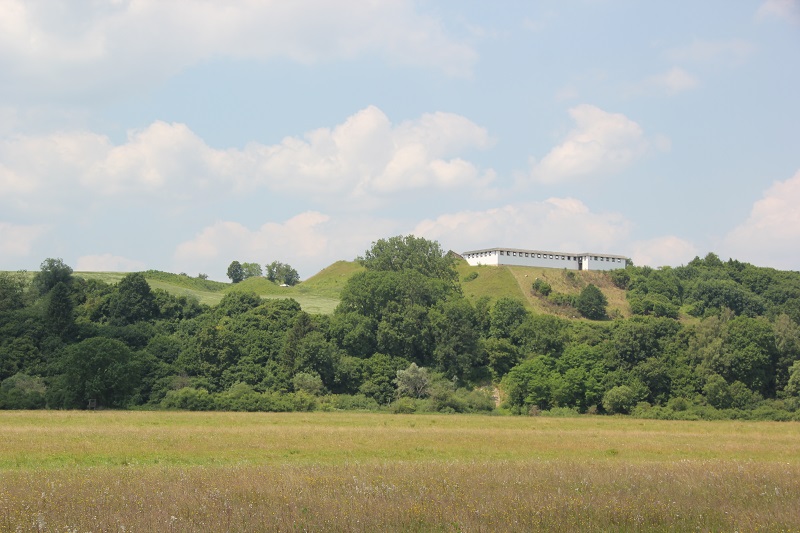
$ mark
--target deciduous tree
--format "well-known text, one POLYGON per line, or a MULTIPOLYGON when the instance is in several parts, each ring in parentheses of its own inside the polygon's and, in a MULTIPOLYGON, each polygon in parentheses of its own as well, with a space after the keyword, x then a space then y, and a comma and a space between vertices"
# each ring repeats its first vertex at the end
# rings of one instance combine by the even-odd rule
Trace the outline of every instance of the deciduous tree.
POLYGON ((227 275, 233 284, 241 282, 244 278, 244 270, 242 266, 238 261, 234 260, 229 266, 227 270, 227 275))

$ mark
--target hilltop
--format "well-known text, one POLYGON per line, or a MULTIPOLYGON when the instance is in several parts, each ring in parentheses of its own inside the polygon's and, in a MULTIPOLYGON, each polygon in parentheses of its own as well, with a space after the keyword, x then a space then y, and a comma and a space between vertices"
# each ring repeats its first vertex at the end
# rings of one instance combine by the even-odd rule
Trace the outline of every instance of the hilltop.
MULTIPOLYGON (((538 267, 512 266, 469 266, 466 261, 458 261, 457 266, 459 281, 464 295, 474 302, 484 297, 494 301, 500 298, 511 298, 519 300, 532 312, 562 316, 572 316, 569 310, 559 307, 531 291, 532 282, 538 278, 551 285, 554 292, 577 296, 584 287, 591 283, 600 288, 609 301, 608 310, 622 317, 630 316, 630 307, 625 297, 625 290, 616 287, 606 272, 580 272, 538 267)), ((305 311, 314 314, 331 314, 339 302, 340 293, 352 275, 365 269, 358 262, 341 260, 330 265, 311 277, 292 287, 283 287, 263 277, 249 278, 236 284, 206 280, 185 275, 152 270, 143 273, 151 288, 164 290, 176 296, 195 297, 200 303, 212 306, 218 304, 225 295, 233 291, 254 292, 264 299, 291 298, 297 301, 305 311)), ((74 272, 75 276, 116 285, 126 274, 121 272, 74 272)))

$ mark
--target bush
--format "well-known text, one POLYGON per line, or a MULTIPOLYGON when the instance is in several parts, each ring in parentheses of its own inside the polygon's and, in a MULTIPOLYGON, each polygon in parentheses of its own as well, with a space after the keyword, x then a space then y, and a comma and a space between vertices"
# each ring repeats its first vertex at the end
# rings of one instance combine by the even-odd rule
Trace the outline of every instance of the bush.
POLYGON ((594 284, 590 284, 582 290, 575 303, 577 310, 586 318, 594 320, 606 319, 607 315, 606 309, 608 302, 604 294, 594 284))
POLYGON ((326 391, 321 378, 316 372, 310 373, 300 372, 293 377, 292 380, 293 387, 296 392, 304 392, 313 396, 320 396, 326 391))
POLYGON ((542 295, 546 297, 549 296, 552 291, 552 288, 550 284, 539 278, 536 278, 532 285, 532 289, 533 291, 542 295))
POLYGON ((397 400, 391 404, 389 408, 390 412, 397 414, 412 414, 417 411, 417 402, 411 398, 403 397, 397 400))
POLYGON ((321 405, 326 405, 332 410, 357 411, 376 411, 381 408, 377 401, 362 394, 354 395, 338 394, 327 396, 321 400, 321 405))
POLYGON ((244 383, 236 383, 226 392, 216 395, 215 401, 217 409, 233 411, 243 411, 252 412, 261 410, 261 395, 253 390, 252 387, 244 383))
POLYGON ((576 297, 574 296, 561 293, 553 293, 548 296, 548 301, 556 305, 564 307, 576 307, 576 297))
POLYGON ((677 412, 686 411, 691 405, 690 401, 683 397, 673 397, 668 401, 667 406, 670 409, 677 412))
POLYGON ((468 274, 462 278, 463 283, 464 282, 469 282, 477 278, 479 274, 475 271, 473 271, 468 274))
POLYGON ((625 414, 630 412, 636 402, 635 392, 626 385, 622 385, 613 388, 606 392, 603 398, 602 403, 604 408, 607 412, 612 414, 619 413, 625 414))
POLYGON ((18 373, 2 381, 0 385, 0 409, 40 409, 45 407, 46 401, 45 395, 46 391, 46 387, 41 377, 33 377, 22 373, 18 373))
POLYGON ((195 411, 203 411, 212 410, 216 407, 214 399, 207 390, 185 387, 179 390, 167 392, 165 397, 161 404, 165 409, 177 409, 195 411))

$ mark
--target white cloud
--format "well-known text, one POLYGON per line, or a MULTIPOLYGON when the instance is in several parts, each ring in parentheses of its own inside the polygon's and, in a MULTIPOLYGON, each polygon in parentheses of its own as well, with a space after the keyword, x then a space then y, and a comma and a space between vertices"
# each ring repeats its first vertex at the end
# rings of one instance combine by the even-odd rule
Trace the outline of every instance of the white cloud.
POLYGON ((790 178, 781 182, 777 182, 765 191, 763 198, 755 202, 747 220, 733 230, 724 238, 722 252, 733 258, 759 265, 800 271, 800 194, 800 170, 790 178))
POLYGON ((306 278, 337 260, 352 260, 363 252, 371 242, 397 230, 396 224, 390 221, 372 218, 350 217, 333 218, 320 212, 309 211, 297 215, 284 222, 267 222, 254 231, 235 221, 221 221, 203 229, 191 240, 181 243, 176 249, 173 260, 176 269, 187 272, 206 271, 217 279, 225 279, 224 271, 220 272, 221 265, 227 266, 232 260, 267 263, 277 260, 290 264, 297 269, 302 277, 306 278))
POLYGON ((696 247, 691 243, 675 236, 665 236, 657 238, 643 241, 635 242, 631 248, 630 256, 636 266, 648 266, 656 268, 663 266, 675 266, 686 264, 698 255, 696 247))
POLYGON ((678 67, 674 67, 666 72, 652 76, 648 78, 638 85, 638 90, 646 92, 663 92, 672 95, 695 88, 700 83, 694 77, 683 69, 678 67))
POLYGON ((623 169, 647 151, 649 145, 640 126, 622 114, 606 112, 592 105, 583 104, 569 110, 570 115, 576 123, 576 127, 568 133, 565 140, 553 149, 540 161, 532 163, 531 177, 536 181, 544 183, 556 183, 590 175, 607 174, 623 169))
POLYGON ((761 5, 757 11, 756 16, 759 19, 766 19, 775 18, 786 21, 792 24, 800 24, 800 1, 796 0, 766 0, 761 5))
POLYGON ((0 255, 18 257, 27 257, 31 252, 32 246, 36 240, 40 238, 48 229, 46 225, 22 225, 5 222, 0 222, 0 255))
POLYGON ((287 2, 276 0, 256 2, 245 0, 218 2, 183 0, 124 0, 105 2, 76 2, 65 0, 0 0, 0 67, 8 91, 48 94, 77 94, 110 87, 125 91, 132 85, 148 84, 198 62, 220 58, 255 59, 285 58, 306 63, 335 59, 349 59, 365 55, 377 55, 402 64, 439 68, 450 74, 463 75, 470 72, 477 55, 471 47, 448 36, 438 19, 416 11, 416 3, 406 0, 386 0, 381 2, 305 0, 287 2))
POLYGON ((561 250, 574 252, 591 251, 624 254, 625 243, 632 224, 617 213, 593 213, 582 201, 572 198, 551 198, 545 201, 514 204, 482 211, 466 211, 442 215, 436 218, 422 221, 413 230, 414 234, 439 241, 444 248, 462 252, 466 250, 497 246, 561 250))
MULTIPOLYGON (((239 186, 246 187, 266 182, 276 190, 302 191, 320 195, 345 193, 352 198, 394 193, 399 191, 427 187, 444 189, 482 187, 492 180, 492 174, 482 173, 473 165, 459 158, 447 159, 465 149, 486 147, 491 143, 486 130, 459 115, 444 113, 425 114, 420 119, 393 126, 384 113, 373 105, 350 117, 343 123, 332 129, 322 128, 306 134, 303 139, 292 137, 284 139, 280 144, 271 146, 251 145, 246 148, 246 160, 255 162, 256 172, 239 172, 239 186)), ((237 166, 233 160, 239 154, 227 152, 231 166, 237 166)))
POLYGON ((91 272, 133 272, 145 270, 146 266, 144 262, 106 253, 106 254, 82 256, 78 258, 75 268, 76 271, 91 272))
POLYGON ((430 188, 442 190, 480 190, 493 180, 494 175, 457 156, 460 152, 488 147, 491 143, 487 131, 461 116, 448 113, 432 113, 395 125, 376 107, 371 106, 358 112, 333 129, 321 128, 308 133, 302 138, 290 137, 275 145, 249 144, 243 149, 216 149, 209 146, 184 124, 155 122, 146 128, 130 131, 126 142, 115 146, 107 137, 89 132, 67 132, 38 137, 18 137, 0 142, 0 191, 9 202, 12 197, 59 200, 64 191, 78 186, 89 195, 113 195, 143 193, 170 201, 208 195, 229 194, 232 188, 244 193, 262 187, 275 191, 308 195, 327 205, 374 206, 376 200, 401 191, 430 188))

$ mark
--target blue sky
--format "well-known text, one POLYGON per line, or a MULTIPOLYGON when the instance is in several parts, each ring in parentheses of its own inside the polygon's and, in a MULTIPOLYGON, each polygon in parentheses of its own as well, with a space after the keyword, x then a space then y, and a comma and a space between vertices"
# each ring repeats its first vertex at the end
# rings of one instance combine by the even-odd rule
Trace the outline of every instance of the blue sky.
POLYGON ((708 252, 779 269, 800 269, 800 0, 682 2, 605 0, 562 2, 516 2, 365 0, 318 1, 0 0, 0 270, 35 269, 45 257, 60 257, 77 270, 166 270, 223 279, 230 261, 290 262, 305 279, 336 260, 356 258, 376 239, 407 233, 438 240, 444 248, 457 251, 496 246, 626 254, 638 265, 680 265, 708 252))

